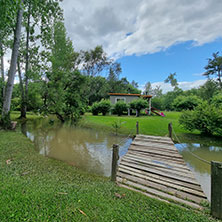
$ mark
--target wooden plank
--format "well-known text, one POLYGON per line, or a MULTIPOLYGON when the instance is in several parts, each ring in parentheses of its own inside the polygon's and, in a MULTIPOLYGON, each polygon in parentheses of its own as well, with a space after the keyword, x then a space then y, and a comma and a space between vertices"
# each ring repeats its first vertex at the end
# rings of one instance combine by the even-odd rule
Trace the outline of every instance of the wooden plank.
POLYGON ((156 146, 156 144, 152 145, 149 144, 145 145, 135 145, 133 142, 130 147, 132 147, 140 149, 140 148, 144 149, 148 150, 146 149, 151 150, 153 149, 158 150, 164 152, 175 153, 179 154, 178 150, 174 149, 172 149, 162 146, 156 146))
POLYGON ((182 159, 182 155, 180 154, 179 153, 177 150, 169 150, 164 148, 152 146, 145 146, 143 145, 139 146, 132 144, 131 145, 129 148, 129 150, 135 150, 147 152, 150 151, 155 151, 159 153, 165 153, 170 155, 174 154, 172 155, 176 154, 174 155, 181 157, 182 159))
POLYGON ((154 166, 162 168, 170 169, 175 171, 182 172, 189 174, 192 174, 193 175, 191 171, 188 168, 184 167, 185 168, 171 164, 167 164, 161 161, 156 161, 150 160, 147 158, 148 159, 140 158, 136 157, 129 154, 128 154, 121 159, 129 160, 128 159, 137 161, 145 164, 154 166))
POLYGON ((171 163, 174 163, 186 166, 185 161, 184 163, 183 159, 173 159, 169 157, 161 156, 153 154, 148 154, 147 156, 147 153, 139 152, 131 150, 130 151, 129 149, 127 154, 131 154, 136 156, 141 157, 147 158, 155 160, 160 160, 171 163))
POLYGON ((120 166, 119 167, 119 171, 121 171, 125 172, 127 170, 131 172, 132 174, 134 173, 138 173, 138 174, 146 176, 152 178, 156 179, 163 182, 167 182, 171 184, 177 185, 183 187, 188 188, 201 192, 203 192, 199 184, 191 184, 185 181, 181 181, 174 178, 167 177, 160 175, 155 174, 147 172, 146 172, 142 170, 137 169, 128 167, 129 166, 122 165, 120 166))
POLYGON ((185 170, 185 169, 187 170, 191 170, 185 165, 183 165, 180 163, 175 162, 171 161, 166 161, 166 160, 161 158, 157 159, 158 158, 153 158, 149 156, 138 155, 134 153, 134 154, 130 152, 128 152, 127 155, 124 155, 128 157, 128 156, 130 157, 139 158, 143 160, 147 160, 156 162, 158 161, 163 162, 163 163, 174 167, 181 168, 185 170))
MULTIPOLYGON (((146 175, 132 171, 133 170, 129 170, 122 168, 120 169, 119 169, 118 175, 120 175, 119 173, 122 173, 131 175, 144 179, 148 181, 151 181, 158 184, 165 185, 165 186, 173 188, 177 190, 183 191, 190 194, 200 197, 204 199, 206 199, 206 198, 205 194, 201 191, 199 191, 192 189, 189 186, 188 188, 177 184, 175 184, 166 180, 166 181, 160 179, 156 179, 151 176, 146 175)), ((123 175, 122 177, 124 177, 123 175)), ((182 185, 184 185, 183 183, 182 185)))
MULTIPOLYGON (((158 191, 154 189, 144 186, 140 184, 135 183, 130 181, 124 181, 124 184, 126 184, 133 187, 143 190, 153 195, 160 196, 158 197, 164 198, 168 200, 172 200, 176 202, 178 202, 182 204, 184 204, 197 209, 201 209, 201 206, 197 204, 187 201, 171 195, 169 194, 163 193, 165 192, 158 191)), ((117 179, 117 181, 120 182, 122 182, 122 178, 121 180, 118 176, 117 179)))
POLYGON ((121 161, 121 165, 123 165, 137 169, 144 170, 144 171, 152 173, 163 176, 170 178, 176 179, 177 180, 184 181, 189 183, 198 185, 198 183, 194 180, 192 179, 194 178, 188 178, 184 176, 179 175, 172 173, 168 172, 164 172, 151 168, 151 167, 149 168, 142 166, 132 163, 127 162, 125 161, 121 161))
POLYGON ((139 138, 137 137, 133 140, 136 141, 140 141, 146 143, 144 142, 149 143, 155 143, 160 144, 158 143, 168 145, 173 145, 173 143, 174 142, 165 140, 157 139, 151 139, 139 138))
POLYGON ((182 156, 178 155, 175 154, 175 155, 168 153, 162 153, 158 151, 153 150, 155 149, 149 150, 134 148, 130 147, 131 152, 132 150, 145 153, 150 154, 155 154, 160 156, 169 157, 173 159, 182 159, 182 156))
POLYGON ((136 146, 152 147, 157 147, 171 150, 178 151, 176 148, 175 146, 174 148, 173 144, 171 145, 163 144, 153 143, 149 142, 148 144, 148 142, 136 141, 135 140, 130 144, 136 146))
POLYGON ((130 147, 132 146, 134 147, 146 149, 150 149, 154 148, 167 151, 171 152, 175 152, 179 153, 177 149, 172 145, 168 146, 164 145, 160 145, 155 143, 144 143, 136 142, 132 142, 130 147))
POLYGON ((124 158, 126 159, 122 158, 124 159, 121 159, 121 162, 125 164, 128 163, 128 165, 134 167, 136 166, 142 168, 143 170, 147 170, 151 169, 157 171, 155 172, 160 172, 168 174, 177 176, 178 177, 183 177, 189 180, 195 181, 195 178, 193 174, 191 173, 186 173, 165 168, 161 168, 160 170, 160 168, 153 165, 142 164, 141 162, 136 161, 128 159, 124 158))
POLYGON ((161 140, 172 141, 169 137, 155 136, 140 134, 135 137, 142 138, 150 139, 154 139, 159 140, 157 139, 161 140))
POLYGON ((118 175, 119 178, 120 176, 123 180, 126 179, 127 181, 131 181, 151 188, 171 195, 177 196, 178 198, 190 200, 194 202, 199 204, 202 200, 203 202, 203 198, 187 193, 183 191, 181 191, 171 187, 168 187, 164 185, 147 180, 138 177, 132 176, 134 175, 129 175, 122 173, 119 172, 118 175))

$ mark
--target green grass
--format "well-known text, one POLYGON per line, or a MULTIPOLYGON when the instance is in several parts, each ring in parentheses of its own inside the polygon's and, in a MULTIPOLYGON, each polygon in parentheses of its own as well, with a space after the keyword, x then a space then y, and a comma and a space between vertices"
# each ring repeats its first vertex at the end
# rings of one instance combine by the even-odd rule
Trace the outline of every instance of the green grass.
MULTIPOLYGON (((114 132, 115 131, 112 125, 114 122, 121 123, 121 127, 118 131, 119 134, 132 135, 136 135, 136 122, 139 121, 139 133, 141 134, 161 136, 168 136, 168 123, 172 122, 173 129, 175 133, 178 137, 180 141, 190 143, 188 142, 195 143, 202 143, 214 145, 222 145, 222 137, 219 137, 202 135, 196 130, 192 132, 192 133, 182 128, 178 121, 178 120, 182 112, 164 112, 165 117, 157 116, 142 116, 138 117, 130 116, 117 116, 111 115, 104 116, 100 115, 98 116, 94 116, 88 113, 82 118, 81 123, 83 126, 93 128, 101 128, 105 130, 114 132)), ((173 138, 176 142, 177 140, 174 135, 173 138)))
POLYGON ((106 178, 90 175, 62 162, 44 157, 36 153, 32 142, 25 138, 21 133, 0 131, 0 215, 0 222, 19 221, 121 221, 156 221, 204 222, 211 221, 217 221, 200 212, 195 212, 191 210, 187 210, 149 198, 140 194, 120 188, 106 178), (123 198, 118 198, 116 194, 120 194, 123 198))

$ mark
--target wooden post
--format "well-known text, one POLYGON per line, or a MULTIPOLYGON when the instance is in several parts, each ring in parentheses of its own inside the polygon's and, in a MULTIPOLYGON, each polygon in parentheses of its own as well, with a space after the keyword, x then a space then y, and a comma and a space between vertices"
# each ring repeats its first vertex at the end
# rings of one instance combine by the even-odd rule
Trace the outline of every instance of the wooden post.
POLYGON ((151 98, 149 98, 149 113, 147 114, 151 115, 151 98))
POLYGON ((113 144, 113 149, 112 164, 112 168, 111 177, 111 181, 115 181, 114 182, 116 181, 116 176, 118 163, 119 155, 119 145, 115 144, 113 144))
POLYGON ((136 134, 139 134, 139 122, 137 120, 136 125, 136 134))
POLYGON ((211 161, 211 215, 219 219, 222 219, 222 164, 221 162, 217 162, 211 161))
POLYGON ((169 123, 168 126, 169 136, 171 139, 172 140, 173 139, 172 134, 172 123, 169 123))

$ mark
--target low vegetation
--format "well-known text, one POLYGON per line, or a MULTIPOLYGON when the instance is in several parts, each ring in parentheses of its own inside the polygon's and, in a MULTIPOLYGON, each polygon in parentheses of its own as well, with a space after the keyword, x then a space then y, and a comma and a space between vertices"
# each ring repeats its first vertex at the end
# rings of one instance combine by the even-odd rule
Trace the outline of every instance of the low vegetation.
POLYGON ((2 222, 15 221, 112 221, 166 221, 203 222, 216 221, 207 214, 184 209, 179 207, 152 199, 137 193, 120 188, 106 178, 90 175, 79 170, 62 162, 44 157, 36 153, 33 143, 23 136, 21 133, 0 131, 0 164, 1 168, 0 175, 0 190, 1 194, 0 201, 0 217, 2 222))

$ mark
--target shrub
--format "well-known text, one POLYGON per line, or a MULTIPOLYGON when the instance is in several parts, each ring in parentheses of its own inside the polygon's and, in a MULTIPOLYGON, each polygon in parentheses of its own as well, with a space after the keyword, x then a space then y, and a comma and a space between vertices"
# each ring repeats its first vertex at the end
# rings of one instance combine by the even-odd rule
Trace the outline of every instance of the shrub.
POLYGON ((173 108, 177 111, 188 110, 192 110, 196 107, 201 103, 201 99, 200 99, 196 96, 192 95, 190 96, 179 96, 174 99, 172 104, 173 108))
POLYGON ((111 108, 111 104, 109 100, 101 100, 99 103, 99 113, 102 113, 104 115, 109 112, 111 108))
POLYGON ((146 100, 142 99, 136 99, 138 100, 133 100, 130 104, 130 108, 133 109, 137 110, 138 114, 139 117, 139 115, 141 110, 147 108, 148 106, 148 102, 146 100))
POLYGON ((222 135, 222 109, 218 109, 216 106, 212 104, 210 106, 207 102, 203 102, 197 106, 194 110, 195 111, 187 111, 182 114, 179 119, 179 123, 186 129, 190 131, 197 129, 198 130, 202 133, 212 135, 222 135))
POLYGON ((213 96, 212 101, 211 103, 215 106, 219 108, 220 107, 222 107, 222 95, 218 95, 220 94, 213 96))
POLYGON ((99 102, 95 102, 92 106, 91 110, 93 115, 99 115, 97 114, 102 113, 104 115, 109 112, 111 108, 111 104, 109 100, 102 100, 98 103, 99 102))
POLYGON ((100 103, 96 102, 92 105, 91 110, 93 115, 98 115, 99 111, 99 104, 100 103))
POLYGON ((151 106, 157 109, 162 110, 164 109, 163 106, 163 98, 161 97, 155 97, 153 98, 152 99, 151 104, 153 105, 151 106))
POLYGON ((115 113, 119 116, 120 116, 124 113, 122 112, 126 112, 128 108, 127 104, 126 103, 122 101, 118 101, 115 105, 114 107, 114 111, 113 109, 114 113, 115 113))

